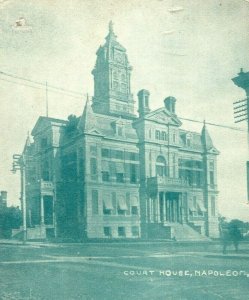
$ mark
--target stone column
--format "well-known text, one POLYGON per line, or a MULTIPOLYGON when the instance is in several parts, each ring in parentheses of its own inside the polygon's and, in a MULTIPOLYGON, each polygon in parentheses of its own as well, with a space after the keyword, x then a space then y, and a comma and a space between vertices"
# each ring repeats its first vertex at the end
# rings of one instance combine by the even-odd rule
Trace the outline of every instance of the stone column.
POLYGON ((156 222, 159 223, 160 223, 160 201, 159 192, 158 195, 155 200, 156 202, 156 222))
POLYGON ((165 193, 161 192, 161 196, 162 206, 162 222, 164 222, 164 217, 165 205, 164 198, 164 194, 165 193))
POLYGON ((166 222, 167 218, 167 201, 166 194, 164 191, 163 196, 164 208, 163 212, 164 218, 164 222, 166 222))
POLYGON ((167 221, 170 221, 170 206, 169 199, 166 199, 166 208, 167 218, 166 216, 167 221))
POLYGON ((44 225, 44 197, 45 196, 41 195, 41 205, 40 209, 41 209, 40 215, 41 221, 41 225, 44 225))
POLYGON ((151 223, 151 201, 150 200, 152 199, 148 198, 147 202, 148 208, 148 222, 151 223))

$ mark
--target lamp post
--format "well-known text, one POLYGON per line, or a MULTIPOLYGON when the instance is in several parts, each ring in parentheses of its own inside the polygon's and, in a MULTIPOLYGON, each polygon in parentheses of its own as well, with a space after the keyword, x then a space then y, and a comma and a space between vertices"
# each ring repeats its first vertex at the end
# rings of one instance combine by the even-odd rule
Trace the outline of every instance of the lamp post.
POLYGON ((27 220, 26 211, 26 182, 25 163, 25 155, 15 154, 13 156, 13 163, 12 165, 13 167, 11 171, 15 174, 17 170, 20 170, 21 180, 21 201, 23 220, 23 243, 25 243, 27 239, 27 223, 26 218, 27 220))

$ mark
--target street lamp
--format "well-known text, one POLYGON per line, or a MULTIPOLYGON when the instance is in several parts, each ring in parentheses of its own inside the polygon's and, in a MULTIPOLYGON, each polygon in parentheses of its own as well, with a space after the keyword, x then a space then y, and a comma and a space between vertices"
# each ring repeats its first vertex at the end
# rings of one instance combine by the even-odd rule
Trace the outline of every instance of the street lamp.
POLYGON ((20 170, 21 180, 21 202, 22 206, 23 222, 23 243, 25 243, 27 239, 27 231, 26 212, 26 183, 25 164, 25 158, 24 154, 20 155, 21 154, 14 154, 13 157, 13 163, 12 165, 13 167, 11 171, 15 174, 17 170, 20 170))

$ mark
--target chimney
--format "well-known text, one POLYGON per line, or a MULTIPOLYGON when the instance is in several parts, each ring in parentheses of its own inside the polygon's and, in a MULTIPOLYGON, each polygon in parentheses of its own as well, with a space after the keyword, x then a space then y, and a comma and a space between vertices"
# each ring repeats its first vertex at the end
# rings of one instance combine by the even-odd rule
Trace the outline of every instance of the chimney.
POLYGON ((7 206, 7 191, 1 191, 1 202, 0 200, 1 205, 6 206, 7 206))
POLYGON ((141 117, 145 115, 150 112, 149 103, 149 96, 150 94, 148 90, 143 89, 139 91, 137 95, 138 97, 139 108, 138 113, 139 111, 139 117, 141 117))
POLYGON ((176 98, 175 98, 171 96, 170 96, 166 98, 165 98, 164 102, 165 106, 166 109, 173 114, 175 114, 175 106, 176 98))

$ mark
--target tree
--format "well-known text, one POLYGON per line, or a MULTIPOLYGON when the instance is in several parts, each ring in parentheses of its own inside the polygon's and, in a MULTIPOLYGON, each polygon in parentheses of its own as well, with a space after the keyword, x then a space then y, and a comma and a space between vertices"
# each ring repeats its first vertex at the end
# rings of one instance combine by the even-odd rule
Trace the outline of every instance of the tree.
POLYGON ((14 229, 19 229, 22 224, 22 215, 21 210, 17 207, 12 206, 10 207, 5 207, 0 210, 0 226, 2 233, 2 237, 7 238, 11 237, 11 230, 14 229))

